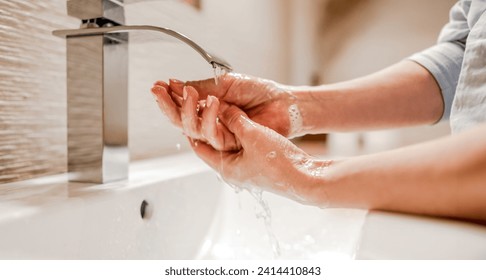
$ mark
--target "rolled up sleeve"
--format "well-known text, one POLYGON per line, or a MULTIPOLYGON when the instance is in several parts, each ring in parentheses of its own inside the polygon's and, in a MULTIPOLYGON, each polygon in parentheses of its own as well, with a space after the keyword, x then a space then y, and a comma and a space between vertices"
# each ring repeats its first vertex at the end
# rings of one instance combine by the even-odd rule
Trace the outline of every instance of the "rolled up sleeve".
POLYGON ((444 112, 441 120, 445 120, 449 119, 452 105, 462 65, 464 55, 465 45, 469 31, 469 27, 467 23, 467 15, 470 5, 470 0, 466 0, 457 2, 452 8, 450 14, 450 21, 443 28, 439 37, 437 45, 411 56, 407 59, 414 61, 427 69, 435 79, 440 87, 444 103, 444 112))

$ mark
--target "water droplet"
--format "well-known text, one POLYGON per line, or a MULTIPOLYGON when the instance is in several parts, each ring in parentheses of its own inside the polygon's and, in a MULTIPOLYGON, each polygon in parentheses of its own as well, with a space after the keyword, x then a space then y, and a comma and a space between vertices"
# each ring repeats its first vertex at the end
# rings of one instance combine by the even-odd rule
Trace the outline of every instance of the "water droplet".
POLYGON ((266 155, 267 160, 268 159, 273 159, 277 157, 277 153, 274 151, 272 151, 270 152, 266 155))
POLYGON ((176 144, 176 148, 179 152, 181 149, 181 144, 179 143, 176 144))
POLYGON ((220 68, 217 67, 215 67, 213 68, 214 76, 215 85, 218 85, 219 76, 217 70, 218 69, 220 68))

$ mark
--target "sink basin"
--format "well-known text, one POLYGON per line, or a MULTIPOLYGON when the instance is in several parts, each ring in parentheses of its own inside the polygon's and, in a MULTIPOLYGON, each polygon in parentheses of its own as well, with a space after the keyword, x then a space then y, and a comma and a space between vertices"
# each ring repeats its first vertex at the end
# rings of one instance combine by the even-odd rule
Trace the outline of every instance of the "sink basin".
POLYGON ((462 221, 393 213, 379 212, 371 211, 367 216, 362 232, 359 249, 355 257, 359 259, 468 259, 486 259, 486 226, 462 221))
POLYGON ((263 195, 272 212, 271 227, 267 228, 261 218, 256 218, 262 210, 260 206, 250 194, 244 191, 237 194, 217 178, 216 174, 191 153, 137 162, 131 164, 129 180, 110 184, 94 185, 67 182, 67 175, 58 175, 0 186, 0 259, 275 259, 465 259, 486 259, 486 227, 465 222, 390 213, 349 209, 322 209, 302 205, 269 193, 263 195), (274 252, 270 236, 275 236, 280 248, 280 255, 274 252))
POLYGON ((279 244, 281 251, 280 255, 275 254, 266 228, 263 219, 256 217, 262 212, 262 208, 248 192, 244 191, 237 194, 227 185, 223 191, 220 207, 209 235, 203 248, 201 258, 206 259, 311 259, 353 259, 359 244, 360 234, 366 215, 367 211, 352 209, 322 209, 315 207, 305 206, 282 197, 269 193, 264 193, 263 197, 268 203, 272 216, 270 235, 274 235, 279 244))
POLYGON ((129 181, 91 186, 79 183, 67 183, 67 176, 62 175, 5 185, 0 188, 0 259, 190 259, 195 258, 200 250, 220 200, 221 186, 215 175, 192 155, 181 155, 160 160, 145 161, 133 164, 129 181), (146 204, 143 219, 141 213, 142 204, 146 204))

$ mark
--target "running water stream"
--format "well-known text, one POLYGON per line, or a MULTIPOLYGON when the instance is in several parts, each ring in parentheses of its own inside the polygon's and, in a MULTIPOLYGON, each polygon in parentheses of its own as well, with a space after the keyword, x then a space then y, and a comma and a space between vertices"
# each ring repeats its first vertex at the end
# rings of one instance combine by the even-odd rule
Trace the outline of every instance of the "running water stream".
POLYGON ((259 188, 253 188, 248 190, 252 196, 254 198, 261 208, 261 212, 256 212, 256 217, 263 220, 268 238, 272 248, 274 259, 280 257, 281 251, 280 244, 273 231, 272 224, 272 214, 267 201, 263 199, 263 191, 259 188))
POLYGON ((229 72, 224 68, 221 67, 216 64, 213 64, 213 68, 214 78, 215 84, 218 85, 220 77, 224 76, 224 75, 229 72))
MULTIPOLYGON (((281 248, 280 244, 273 231, 272 226, 272 214, 269 206, 267 202, 263 197, 263 191, 259 188, 255 186, 246 186, 242 187, 225 181, 222 177, 218 175, 219 179, 227 184, 232 187, 237 194, 241 192, 241 190, 246 189, 255 200, 259 206, 260 210, 256 209, 256 219, 262 219, 264 224, 267 236, 272 249, 274 258, 280 257, 281 253, 281 248)), ((214 75, 214 80, 216 85, 218 85, 221 77, 228 73, 227 70, 215 64, 213 65, 214 75)), ((221 163, 223 162, 221 158, 221 163)))
POLYGON ((267 202, 263 197, 263 191, 259 188, 254 186, 246 185, 242 187, 225 181, 222 177, 218 175, 218 178, 223 182, 230 186, 234 190, 237 195, 241 193, 243 189, 248 191, 248 192, 255 200, 260 209, 255 208, 255 215, 257 219, 261 219, 264 224, 267 237, 269 242, 272 249, 273 257, 276 259, 281 256, 281 248, 280 243, 277 238, 273 231, 272 224, 272 213, 270 208, 267 202))

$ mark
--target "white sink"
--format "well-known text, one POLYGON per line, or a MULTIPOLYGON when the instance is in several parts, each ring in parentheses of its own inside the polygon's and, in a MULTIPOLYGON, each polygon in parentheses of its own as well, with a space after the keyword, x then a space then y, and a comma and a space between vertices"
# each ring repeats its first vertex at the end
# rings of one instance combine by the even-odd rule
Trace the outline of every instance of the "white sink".
MULTIPOLYGON (((255 217, 261 208, 247 192, 236 193, 218 180, 216 174, 192 154, 181 154, 170 157, 133 163, 129 181, 100 185, 68 183, 65 175, 53 176, 0 186, 0 259, 271 259, 275 257, 267 230, 262 220, 255 217), (143 219, 140 211, 144 200, 148 205, 143 219)), ((280 259, 449 259, 486 259, 486 227, 464 222, 378 212, 349 209, 322 209, 305 206, 265 192, 264 196, 272 211, 272 231, 281 246, 280 259)))
POLYGON ((270 193, 264 193, 263 197, 267 201, 272 214, 272 224, 271 231, 277 239, 281 249, 280 257, 275 255, 263 219, 255 216, 263 210, 253 197, 246 190, 236 194, 234 190, 226 186, 217 216, 207 239, 201 258, 210 259, 352 259, 357 249, 361 230, 367 211, 351 209, 322 209, 315 207, 305 206, 270 193))
POLYGON ((7 259, 190 259, 197 256, 214 216, 220 199, 221 185, 212 172, 192 155, 183 155, 160 160, 146 161, 133 164, 129 181, 93 186, 77 183, 66 183, 66 176, 63 175, 0 186, 0 259, 7 259), (144 200, 149 203, 144 220, 141 216, 141 205, 144 200))
POLYGON ((356 255, 357 259, 486 259, 486 226, 467 222, 403 214, 379 212, 372 211, 368 215, 362 233, 359 249, 356 255))

